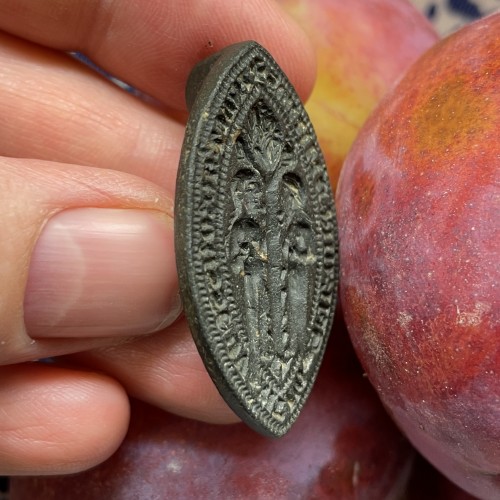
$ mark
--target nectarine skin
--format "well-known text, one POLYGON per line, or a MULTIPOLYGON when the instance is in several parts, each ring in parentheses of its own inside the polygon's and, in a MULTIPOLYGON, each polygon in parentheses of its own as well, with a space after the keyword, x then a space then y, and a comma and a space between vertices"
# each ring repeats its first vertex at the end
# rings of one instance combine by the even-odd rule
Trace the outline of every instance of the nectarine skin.
POLYGON ((362 363, 387 408, 416 447, 447 476, 472 494, 487 499, 500 498, 500 269, 499 254, 500 230, 500 13, 466 27, 429 50, 384 99, 363 128, 344 164, 337 193, 341 266, 341 300, 350 334, 362 363))
POLYGON ((382 97, 395 82, 421 54, 438 40, 438 36, 427 19, 407 0, 279 0, 279 4, 292 16, 308 35, 316 51, 317 61, 317 80, 312 94, 306 106, 325 157, 332 185, 335 190, 342 163, 360 128, 382 97))

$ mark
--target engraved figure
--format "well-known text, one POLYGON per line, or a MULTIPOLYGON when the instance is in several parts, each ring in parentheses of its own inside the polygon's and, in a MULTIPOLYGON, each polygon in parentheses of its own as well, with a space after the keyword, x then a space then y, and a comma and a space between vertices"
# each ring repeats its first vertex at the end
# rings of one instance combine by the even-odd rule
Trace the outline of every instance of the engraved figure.
POLYGON ((259 227, 252 219, 238 219, 232 227, 230 235, 230 259, 232 272, 236 282, 243 292, 244 300, 243 308, 245 315, 245 320, 249 343, 249 375, 254 384, 258 373, 258 358, 260 339, 265 327, 263 323, 264 315, 262 311, 265 287, 264 282, 264 272, 263 251, 261 247, 262 235, 259 227))
POLYGON ((254 169, 250 163, 244 160, 237 150, 237 166, 241 167, 234 176, 231 183, 231 190, 234 207, 229 234, 229 255, 234 282, 242 290, 244 299, 241 307, 245 313, 245 321, 249 345, 249 357, 248 364, 249 378, 252 384, 257 384, 260 352, 262 335, 266 332, 266 313, 264 309, 266 287, 264 282, 265 278, 265 266, 264 262, 267 258, 265 251, 265 245, 260 222, 263 210, 262 180, 258 171, 254 169))
POLYGON ((311 269, 315 263, 315 257, 312 250, 314 237, 309 224, 306 218, 302 219, 291 225, 288 231, 288 289, 287 300, 288 319, 290 343, 290 355, 294 356, 299 352, 303 352, 307 342, 306 332, 307 334, 308 316, 304 313, 307 309, 312 283, 311 269))
POLYGON ((306 211, 307 200, 302 181, 299 175, 293 172, 287 172, 283 177, 282 190, 283 208, 285 216, 284 224, 285 230, 285 236, 283 240, 283 254, 287 262, 287 278, 286 282, 287 296, 287 330, 289 342, 286 356, 295 356, 298 352, 303 353, 307 343, 307 326, 309 319, 308 315, 303 313, 307 308, 310 298, 310 292, 314 278, 315 251, 314 242, 314 233, 311 227, 311 221, 306 211))

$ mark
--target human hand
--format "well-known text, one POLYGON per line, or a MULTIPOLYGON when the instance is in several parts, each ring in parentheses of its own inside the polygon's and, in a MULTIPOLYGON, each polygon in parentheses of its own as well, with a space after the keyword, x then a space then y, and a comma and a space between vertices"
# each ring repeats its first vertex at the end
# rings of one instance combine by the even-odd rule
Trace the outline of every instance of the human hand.
POLYGON ((190 70, 198 61, 232 43, 254 38, 272 53, 305 99, 314 81, 314 55, 303 34, 270 0, 193 0, 182 2, 171 0, 132 1, 0 0, 0 195, 0 474, 60 474, 82 470, 103 461, 118 447, 127 429, 129 414, 128 394, 178 414, 212 422, 229 423, 237 420, 220 397, 204 369, 184 319, 175 321, 180 312, 173 244, 172 200, 184 126, 176 119, 184 109, 184 86, 190 70), (62 51, 81 50, 101 67, 156 99, 162 106, 153 107, 121 91, 62 51), (58 356, 54 363, 35 363, 31 360, 58 356))

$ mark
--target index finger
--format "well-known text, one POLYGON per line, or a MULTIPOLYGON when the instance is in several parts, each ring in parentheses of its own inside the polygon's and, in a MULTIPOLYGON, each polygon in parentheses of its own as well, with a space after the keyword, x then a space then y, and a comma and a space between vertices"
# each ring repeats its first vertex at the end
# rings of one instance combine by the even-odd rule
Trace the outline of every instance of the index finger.
POLYGON ((151 0, 144 2, 129 0, 114 1, 94 0, 76 0, 70 3, 66 0, 0 0, 0 29, 43 45, 66 51, 77 50, 83 52, 96 63, 114 75, 175 109, 185 109, 184 88, 189 72, 196 63, 230 44, 251 39, 260 43, 273 55, 293 83, 302 99, 309 95, 315 79, 315 55, 307 37, 273 0, 246 0, 238 3, 233 0, 151 0))

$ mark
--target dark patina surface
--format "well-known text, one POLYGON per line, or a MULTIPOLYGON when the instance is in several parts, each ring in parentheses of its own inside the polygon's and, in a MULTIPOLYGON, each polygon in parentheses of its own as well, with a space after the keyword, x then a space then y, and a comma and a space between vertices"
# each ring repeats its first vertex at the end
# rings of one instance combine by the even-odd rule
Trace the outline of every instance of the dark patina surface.
POLYGON ((261 433, 272 436, 282 436, 297 418, 316 376, 330 329, 335 305, 338 271, 337 232, 333 198, 323 158, 310 122, 293 87, 268 52, 255 42, 245 42, 227 48, 195 67, 188 84, 187 99, 191 112, 186 131, 177 183, 175 218, 177 264, 182 297, 186 315, 197 346, 209 372, 225 400, 246 423, 261 433))

